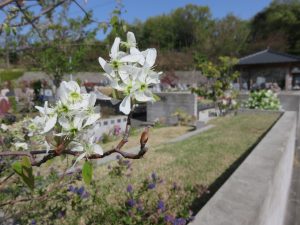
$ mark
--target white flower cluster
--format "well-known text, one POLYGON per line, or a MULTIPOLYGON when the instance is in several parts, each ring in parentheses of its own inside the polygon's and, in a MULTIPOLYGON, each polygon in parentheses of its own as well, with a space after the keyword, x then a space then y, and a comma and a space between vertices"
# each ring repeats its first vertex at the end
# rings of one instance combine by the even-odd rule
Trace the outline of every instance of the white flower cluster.
MULTIPOLYGON (((32 144, 47 149, 47 153, 51 149, 58 151, 64 151, 59 149, 70 149, 80 153, 76 162, 92 154, 104 154, 101 146, 97 144, 94 135, 94 129, 96 122, 100 117, 99 108, 95 107, 96 99, 96 95, 92 93, 89 94, 80 92, 80 86, 74 81, 67 82, 63 81, 60 86, 57 93, 58 100, 55 105, 50 106, 45 102, 44 107, 36 106, 37 111, 41 114, 32 119, 25 119, 20 124, 23 129, 16 129, 14 136, 15 140, 14 148, 17 150, 21 149, 25 150, 30 148, 32 144), (26 136, 22 131, 26 129, 26 136)), ((111 49, 109 63, 100 57, 99 61, 111 83, 112 88, 123 93, 124 98, 120 105, 120 111, 128 115, 132 109, 132 100, 142 102, 155 100, 154 96, 149 87, 160 82, 159 77, 160 73, 154 72, 153 67, 156 59, 157 53, 155 49, 148 49, 144 51, 138 51, 135 38, 133 32, 127 32, 127 42, 122 42, 120 38, 116 38, 111 49), (119 48, 125 48, 127 51, 120 51, 119 48)), ((8 128, 1 124, 0 131, 3 132, 8 128)))
POLYGON ((141 102, 151 101, 155 101, 154 95, 149 88, 151 85, 160 83, 159 76, 161 73, 154 72, 153 68, 157 55, 156 49, 151 48, 144 51, 138 50, 135 37, 132 32, 127 32, 127 42, 122 42, 119 37, 115 38, 110 54, 110 59, 107 63, 103 58, 99 57, 99 63, 105 72, 105 76, 109 79, 112 87, 117 90, 123 93, 125 97, 120 105, 120 110, 125 114, 129 114, 131 110, 131 101, 134 100, 141 102), (119 51, 123 46, 127 51, 119 51))
MULTIPOLYGON (((63 80, 58 91, 58 100, 55 106, 52 108, 48 106, 48 102, 45 102, 44 107, 35 106, 40 113, 40 115, 31 120, 27 127, 29 131, 28 136, 31 136, 41 134, 52 135, 56 140, 60 140, 57 144, 62 144, 69 147, 74 151, 78 151, 83 153, 78 157, 77 161, 90 154, 96 153, 102 155, 103 153, 102 149, 99 144, 94 143, 95 139, 91 133, 94 123, 101 117, 98 109, 95 105, 96 101, 96 97, 94 93, 88 94, 84 93, 80 93, 80 86, 74 81, 64 82, 63 80)), ((49 150, 50 148, 49 143, 45 140, 45 144, 49 150)))

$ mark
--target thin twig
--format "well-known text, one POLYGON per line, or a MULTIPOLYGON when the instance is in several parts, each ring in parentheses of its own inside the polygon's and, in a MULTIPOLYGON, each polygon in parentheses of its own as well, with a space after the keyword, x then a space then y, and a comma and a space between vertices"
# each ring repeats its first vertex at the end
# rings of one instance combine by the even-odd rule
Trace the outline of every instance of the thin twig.
POLYGON ((11 173, 3 179, 0 183, 0 187, 8 180, 16 173, 13 172, 11 173))
POLYGON ((25 19, 28 23, 29 25, 30 23, 33 28, 37 33, 42 40, 44 39, 44 36, 42 35, 32 19, 29 17, 26 11, 26 10, 23 9, 18 0, 15 0, 16 4, 18 8, 24 16, 25 19))
MULTIPOLYGON (((64 150, 59 153, 61 154, 57 154, 57 150, 35 150, 27 152, 25 151, 8 151, 0 152, 0 157, 7 156, 27 156, 30 158, 32 167, 33 166, 37 166, 38 167, 49 160, 56 157, 60 155, 71 155, 76 157, 80 155, 82 153, 81 152, 69 150, 70 149, 64 149, 64 150), (46 154, 41 160, 37 161, 36 162, 35 155, 46 154)), ((116 153, 120 154, 123 158, 132 159, 138 159, 142 158, 147 151, 147 147, 144 145, 147 143, 141 143, 140 151, 139 152, 135 154, 133 153, 129 153, 121 150, 122 148, 128 141, 131 125, 131 121, 132 111, 127 117, 127 121, 125 131, 123 137, 116 147, 103 153, 102 155, 96 154, 89 155, 84 158, 89 159, 99 159, 104 158, 114 153, 116 153)))

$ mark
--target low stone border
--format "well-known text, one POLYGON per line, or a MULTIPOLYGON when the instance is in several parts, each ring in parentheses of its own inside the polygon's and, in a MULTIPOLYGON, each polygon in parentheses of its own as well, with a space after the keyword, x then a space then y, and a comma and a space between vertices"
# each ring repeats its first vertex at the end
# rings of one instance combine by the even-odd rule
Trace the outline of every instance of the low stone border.
POLYGON ((238 109, 237 113, 283 113, 286 111, 282 110, 271 110, 255 109, 242 108, 238 109))
POLYGON ((295 146, 296 124, 296 112, 285 112, 279 120, 240 166, 200 211, 195 217, 194 221, 189 224, 193 225, 274 225, 281 225, 283 224, 291 178, 295 146))

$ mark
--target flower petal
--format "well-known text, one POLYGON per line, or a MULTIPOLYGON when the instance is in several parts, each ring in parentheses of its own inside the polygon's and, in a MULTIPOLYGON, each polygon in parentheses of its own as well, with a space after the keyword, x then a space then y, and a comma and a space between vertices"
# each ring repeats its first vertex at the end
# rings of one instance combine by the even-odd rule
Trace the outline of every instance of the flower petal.
POLYGON ((146 60, 145 63, 147 67, 152 67, 154 64, 157 56, 157 52, 156 49, 152 48, 153 49, 149 49, 146 56, 146 60))
POLYGON ((103 58, 99 57, 98 60, 100 64, 103 69, 109 76, 114 77, 115 77, 115 71, 114 73, 113 69, 110 64, 106 62, 103 58))
POLYGON ((131 96, 129 95, 130 96, 126 96, 121 103, 119 107, 120 111, 127 115, 130 113, 131 109, 131 96))
POLYGON ((113 45, 111 49, 110 57, 113 59, 116 59, 118 55, 119 47, 121 39, 118 37, 116 37, 114 41, 113 45))
POLYGON ((46 133, 50 131, 55 125, 57 121, 57 114, 54 114, 54 115, 48 118, 45 125, 44 130, 42 133, 46 133))
POLYGON ((136 46, 136 41, 134 33, 130 32, 127 32, 127 44, 128 42, 129 46, 134 47, 136 46))
POLYGON ((98 114, 94 114, 90 115, 89 116, 85 123, 83 127, 89 126, 90 125, 94 123, 100 118, 100 114, 96 113, 98 114))
POLYGON ((135 96, 134 94, 136 100, 142 102, 153 101, 154 99, 152 95, 152 94, 141 91, 139 91, 135 92, 135 96))
POLYGON ((103 150, 100 145, 97 144, 93 144, 93 150, 96 154, 103 155, 103 150))

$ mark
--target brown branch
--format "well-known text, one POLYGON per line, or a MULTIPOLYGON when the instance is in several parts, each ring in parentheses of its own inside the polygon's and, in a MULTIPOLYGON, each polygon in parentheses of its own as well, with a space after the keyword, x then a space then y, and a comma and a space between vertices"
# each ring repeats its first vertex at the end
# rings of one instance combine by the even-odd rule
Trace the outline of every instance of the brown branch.
MULTIPOLYGON (((128 141, 131 125, 131 121, 132 111, 128 116, 125 131, 123 137, 116 147, 103 153, 102 155, 96 154, 92 154, 85 157, 87 159, 99 159, 104 158, 114 153, 120 154, 123 158, 132 159, 138 159, 142 158, 148 149, 146 145, 148 139, 148 135, 149 127, 147 127, 141 136, 140 145, 141 143, 140 150, 137 154, 133 153, 126 152, 121 150, 122 148, 128 141)), ((29 152, 23 151, 8 151, 0 152, 0 157, 7 156, 17 156, 15 157, 24 156, 28 156, 31 161, 31 165, 39 167, 40 166, 47 161, 60 155, 65 155, 80 156, 81 152, 74 151, 67 149, 63 150, 59 154, 56 149, 54 150, 41 150, 27 151, 29 152), (48 154, 38 161, 36 161, 35 156, 42 154, 48 154)))
POLYGON ((29 25, 30 23, 33 28, 37 33, 42 40, 44 38, 42 34, 41 34, 39 30, 36 26, 34 22, 28 15, 26 11, 26 10, 23 9, 21 4, 20 4, 18 0, 15 0, 16 4, 18 8, 24 16, 25 19, 28 23, 29 25))
POLYGON ((0 2, 0 9, 6 6, 7 5, 8 5, 14 2, 14 0, 4 0, 0 2))
POLYGON ((70 1, 74 2, 74 4, 78 6, 78 7, 85 15, 88 20, 94 23, 101 24, 101 22, 99 22, 91 18, 88 12, 79 4, 77 0, 72 0, 70 1))
POLYGON ((0 187, 8 180, 16 173, 13 172, 11 173, 3 179, 0 183, 0 187))
MULTIPOLYGON (((31 21, 26 20, 26 21, 14 24, 10 24, 10 27, 20 27, 32 24, 38 20, 44 15, 52 11, 62 4, 70 0, 62 0, 60 1, 59 1, 55 4, 49 6, 45 9, 39 14, 31 19, 29 20, 31 21)), ((8 3, 3 6, 5 6, 9 4, 14 2, 16 0, 10 0, 3 3, 3 4, 7 2, 8 3)), ((3 24, 0 24, 0 32, 3 28, 3 24)), ((1 7, 1 2, 0 4, 0 9, 1 7)))

